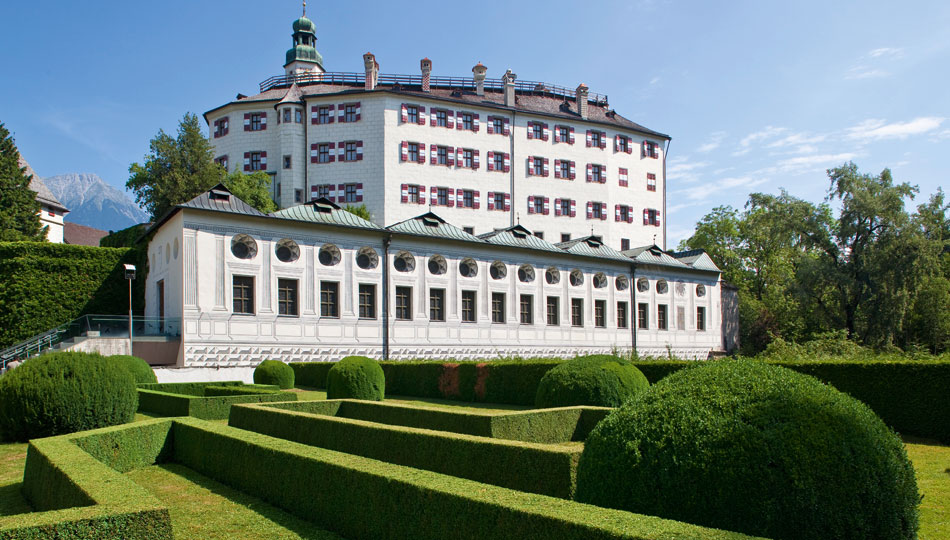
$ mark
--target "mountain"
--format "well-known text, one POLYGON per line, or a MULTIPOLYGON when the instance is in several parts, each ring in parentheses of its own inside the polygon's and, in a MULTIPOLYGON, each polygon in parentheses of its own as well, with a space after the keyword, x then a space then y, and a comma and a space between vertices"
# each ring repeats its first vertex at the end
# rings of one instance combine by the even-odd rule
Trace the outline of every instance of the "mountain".
POLYGON ((149 215, 141 209, 123 192, 105 182, 98 175, 83 173, 68 173, 47 178, 42 180, 59 201, 71 211, 66 215, 65 221, 105 230, 117 231, 139 223, 148 222, 149 215))

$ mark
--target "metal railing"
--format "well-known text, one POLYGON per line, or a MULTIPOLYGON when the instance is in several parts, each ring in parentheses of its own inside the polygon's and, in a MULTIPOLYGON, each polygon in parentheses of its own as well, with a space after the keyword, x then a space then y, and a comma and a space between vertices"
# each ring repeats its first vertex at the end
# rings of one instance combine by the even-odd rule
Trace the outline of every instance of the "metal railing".
MULTIPOLYGON (((270 77, 259 84, 261 93, 273 88, 288 87, 295 83, 302 85, 317 84, 340 85, 365 85, 365 73, 343 72, 329 72, 321 73, 310 72, 270 77)), ((514 85, 516 92, 523 94, 573 98, 577 97, 575 89, 538 81, 515 81, 514 85)), ((431 76, 429 85, 435 88, 447 88, 465 90, 475 90, 476 86, 473 77, 443 77, 431 76)), ((422 75, 378 74, 377 81, 379 85, 422 86, 422 75)), ((589 92, 588 101, 603 106, 608 106, 608 95, 589 92)), ((505 85, 501 79, 486 79, 483 84, 486 89, 503 90, 505 85)))
MULTIPOLYGON (((85 315, 74 320, 42 333, 0 351, 0 372, 6 369, 10 362, 21 361, 55 349, 63 342, 77 337, 88 336, 90 332, 98 332, 99 337, 129 339, 129 320, 127 316, 117 315, 85 315)), ((174 336, 181 336, 181 318, 137 317, 133 317, 133 342, 139 337, 174 336)))

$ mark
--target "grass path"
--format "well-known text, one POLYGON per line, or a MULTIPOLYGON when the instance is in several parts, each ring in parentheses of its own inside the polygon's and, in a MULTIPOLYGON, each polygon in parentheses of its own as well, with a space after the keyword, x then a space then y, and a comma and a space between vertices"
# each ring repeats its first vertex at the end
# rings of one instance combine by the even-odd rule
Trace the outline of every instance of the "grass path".
POLYGON ((27 443, 13 443, 11 444, 0 444, 0 516, 16 514, 33 511, 22 496, 20 490, 22 483, 23 469, 26 457, 27 443))
POLYGON ((924 495, 920 508, 920 527, 919 540, 944 540, 950 538, 950 446, 943 446, 936 444, 919 444, 908 442, 905 446, 914 467, 919 491, 924 495))
POLYGON ((282 539, 343 540, 340 536, 333 534, 246 494, 228 487, 185 467, 175 464, 164 464, 135 470, 125 474, 168 506, 176 540, 282 539))

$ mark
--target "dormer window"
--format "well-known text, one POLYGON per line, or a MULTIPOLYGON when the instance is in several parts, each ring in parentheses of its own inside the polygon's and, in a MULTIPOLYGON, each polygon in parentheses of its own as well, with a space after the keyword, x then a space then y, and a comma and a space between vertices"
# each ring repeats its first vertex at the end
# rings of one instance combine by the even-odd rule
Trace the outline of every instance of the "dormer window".
POLYGON ((230 193, 226 191, 212 189, 209 194, 209 199, 211 200, 230 201, 230 193))

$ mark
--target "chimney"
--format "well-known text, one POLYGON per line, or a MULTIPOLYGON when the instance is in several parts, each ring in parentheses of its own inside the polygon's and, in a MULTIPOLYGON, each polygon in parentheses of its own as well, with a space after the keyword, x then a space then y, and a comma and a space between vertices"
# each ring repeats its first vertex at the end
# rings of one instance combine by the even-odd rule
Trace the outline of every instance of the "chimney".
POLYGON ((432 69, 432 61, 426 57, 422 59, 420 63, 422 74, 422 92, 430 92, 430 76, 432 69))
POLYGON ((375 56, 370 51, 363 55, 365 70, 365 90, 374 90, 377 84, 378 76, 379 66, 375 59, 375 56))
POLYGON ((578 113, 582 119, 588 119, 588 101, 589 89, 585 84, 581 83, 576 90, 576 100, 578 109, 578 113))
POLYGON ((515 87, 514 83, 517 78, 517 75, 513 73, 509 68, 502 78, 504 85, 504 104, 508 107, 515 107, 515 87))
POLYGON ((472 70, 473 74, 473 78, 476 86, 476 94, 479 96, 484 96, 484 84, 486 76, 487 69, 480 61, 472 70))

